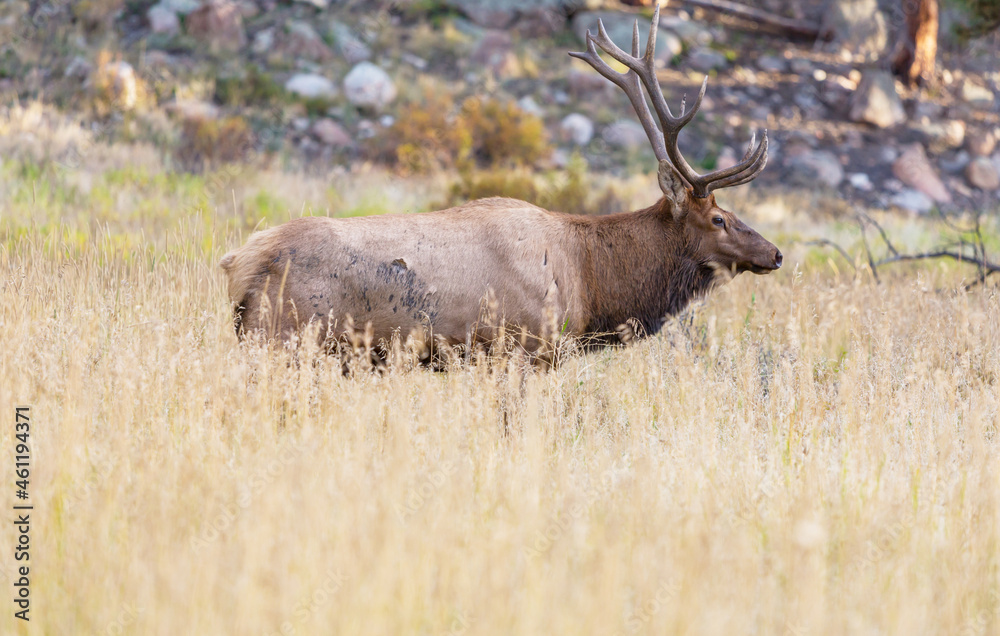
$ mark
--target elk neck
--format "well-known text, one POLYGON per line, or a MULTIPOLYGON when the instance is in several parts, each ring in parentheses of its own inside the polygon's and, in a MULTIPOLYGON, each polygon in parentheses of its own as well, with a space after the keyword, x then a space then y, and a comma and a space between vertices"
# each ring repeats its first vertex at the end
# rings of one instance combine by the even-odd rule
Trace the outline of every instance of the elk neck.
POLYGON ((630 318, 638 321, 644 335, 656 334, 667 317, 682 311, 692 299, 708 291, 716 281, 715 270, 695 256, 696 248, 686 234, 683 220, 674 219, 669 201, 662 198, 654 205, 642 210, 589 219, 580 225, 582 260, 582 274, 589 312, 586 330, 589 334, 609 334, 630 318))

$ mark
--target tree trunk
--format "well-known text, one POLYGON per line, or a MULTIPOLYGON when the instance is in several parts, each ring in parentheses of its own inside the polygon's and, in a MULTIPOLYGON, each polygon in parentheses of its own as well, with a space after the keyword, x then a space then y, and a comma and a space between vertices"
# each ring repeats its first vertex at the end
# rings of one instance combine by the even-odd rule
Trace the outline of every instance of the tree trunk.
POLYGON ((890 61, 893 73, 899 76, 909 85, 921 85, 933 79, 935 70, 939 22, 939 0, 901 0, 902 9, 905 25, 890 61))

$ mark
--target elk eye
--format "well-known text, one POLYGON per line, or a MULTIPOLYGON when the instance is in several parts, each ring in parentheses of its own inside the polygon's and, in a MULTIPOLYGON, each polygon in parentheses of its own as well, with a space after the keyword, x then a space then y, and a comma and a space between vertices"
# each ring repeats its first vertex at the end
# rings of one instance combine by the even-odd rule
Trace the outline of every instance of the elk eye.
POLYGON ((712 220, 713 224, 719 227, 724 227, 725 223, 723 217, 719 216, 715 216, 712 220))

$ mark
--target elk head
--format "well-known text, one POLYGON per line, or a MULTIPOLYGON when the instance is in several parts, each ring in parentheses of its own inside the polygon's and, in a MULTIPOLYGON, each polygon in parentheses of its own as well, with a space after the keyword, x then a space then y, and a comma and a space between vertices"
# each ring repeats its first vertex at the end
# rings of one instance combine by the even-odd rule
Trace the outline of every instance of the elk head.
POLYGON ((754 134, 742 160, 734 166, 699 175, 683 157, 678 146, 678 134, 698 112, 707 88, 707 75, 691 109, 687 110, 683 99, 679 114, 675 116, 664 97, 655 74, 654 57, 660 5, 656 5, 644 56, 639 57, 639 37, 638 20, 634 25, 631 55, 619 48, 608 36, 602 22, 598 21, 598 36, 587 33, 587 52, 570 52, 573 57, 585 60, 607 79, 621 88, 629 99, 659 161, 658 181, 664 196, 661 205, 681 227, 684 240, 692 254, 702 262, 735 274, 744 271, 767 273, 782 267, 782 255, 776 247, 729 212, 717 206, 713 190, 748 183, 762 173, 767 161, 768 138, 765 130, 759 145, 754 134), (628 68, 626 73, 618 73, 602 60, 597 51, 597 47, 628 68), (660 124, 656 124, 643 93, 644 86, 660 124))

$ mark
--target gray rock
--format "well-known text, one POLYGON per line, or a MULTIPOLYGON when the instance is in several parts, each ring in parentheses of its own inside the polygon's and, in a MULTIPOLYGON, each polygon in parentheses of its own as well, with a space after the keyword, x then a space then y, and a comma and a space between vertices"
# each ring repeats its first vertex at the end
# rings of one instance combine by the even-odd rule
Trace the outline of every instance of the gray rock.
POLYGON ((565 15, 564 0, 443 0, 443 4, 460 12, 475 24, 492 28, 502 29, 511 26, 521 15, 532 14, 542 10, 558 15, 565 15))
POLYGON ((864 173, 852 173, 848 178, 851 186, 860 191, 869 192, 875 189, 868 174, 864 173))
POLYGON ((925 194, 917 190, 909 188, 904 188, 899 192, 890 197, 889 202, 895 206, 905 210, 922 214, 927 214, 934 208, 934 201, 925 194))
POLYGON ((821 20, 820 39, 828 41, 824 48, 836 52, 847 51, 850 57, 864 61, 875 61, 880 57, 888 42, 888 30, 885 16, 878 8, 878 0, 832 0, 827 6, 821 20))
POLYGON ((572 113, 563 118, 560 124, 560 136, 566 142, 574 144, 578 146, 583 146, 589 143, 593 136, 594 130, 594 126, 591 120, 587 117, 578 113, 572 113))
POLYGON ((261 55, 266 54, 272 51, 274 47, 275 35, 273 27, 256 32, 251 47, 253 53, 261 55))
POLYGON ((888 128, 903 122, 907 118, 902 103, 896 91, 895 80, 888 71, 876 70, 868 70, 864 74, 856 92, 852 99, 849 117, 852 121, 869 123, 880 128, 888 128))
POLYGON ((628 149, 638 149, 644 147, 649 143, 644 130, 640 124, 634 121, 622 119, 614 122, 605 128, 601 135, 603 140, 610 145, 614 147, 628 149))
POLYGON ((245 46, 247 41, 241 13, 237 4, 228 0, 220 0, 204 4, 198 9, 188 14, 185 21, 185 30, 191 36, 206 43, 212 51, 235 51, 245 46))
POLYGON ((687 59, 687 65, 692 69, 698 72, 703 73, 720 70, 728 66, 728 62, 724 54, 718 51, 703 47, 693 50, 687 59))
POLYGON ((338 90, 335 84, 330 80, 318 74, 303 73, 292 76, 285 84, 285 90, 295 95, 309 99, 315 99, 320 98, 331 99, 337 96, 338 90))
POLYGON ((328 146, 335 148, 348 148, 354 146, 354 141, 344 128, 330 118, 321 118, 314 123, 312 127, 312 132, 315 137, 328 146))
POLYGON ((333 53, 327 46, 309 23, 296 20, 290 20, 286 23, 281 46, 282 52, 293 57, 319 62, 330 61, 333 57, 333 53))
POLYGON ((352 69, 344 79, 343 85, 347 99, 355 106, 380 110, 393 101, 397 94, 397 90, 391 78, 383 69, 369 62, 361 62, 352 69))
POLYGON ((962 89, 962 97, 964 101, 974 106, 982 108, 988 108, 992 107, 995 97, 994 93, 989 89, 974 83, 967 79, 963 84, 962 89))
POLYGON ((963 171, 969 163, 971 159, 969 153, 965 151, 959 151, 949 158, 945 157, 940 159, 939 163, 943 171, 950 174, 957 174, 963 171))
POLYGON ((680 15, 661 15, 659 26, 661 30, 665 29, 674 33, 680 38, 684 45, 690 48, 700 46, 706 46, 712 43, 713 39, 711 31, 704 24, 689 19, 680 15))
MULTIPOLYGON (((586 11, 575 14, 571 21, 571 29, 582 42, 586 42, 586 34, 588 30, 596 35, 598 31, 598 21, 602 21, 609 36, 620 48, 630 52, 634 25, 637 19, 635 14, 611 11, 586 11)), ((657 33, 655 59, 662 64, 666 64, 683 51, 683 45, 681 39, 678 35, 667 30, 662 30, 657 33)), ((639 20, 640 52, 644 52, 649 31, 648 21, 639 20)))
POLYGON ((150 8, 147 12, 147 19, 149 23, 151 31, 156 34, 160 34, 172 36, 177 35, 180 31, 180 22, 177 13, 164 6, 162 2, 150 8))
POLYGON ((991 131, 987 130, 980 133, 968 135, 966 139, 966 147, 972 155, 986 157, 992 155, 997 146, 997 139, 995 134, 991 131))
POLYGON ((77 55, 72 58, 66 66, 64 72, 64 77, 70 78, 83 79, 87 78, 91 73, 93 68, 90 62, 81 56, 77 55))
POLYGON ((831 152, 823 150, 809 150, 811 151, 800 152, 786 160, 786 168, 797 176, 799 182, 806 184, 818 182, 835 189, 844 180, 844 170, 837 156, 831 152))
POLYGON ((518 106, 523 112, 539 117, 541 117, 545 114, 542 108, 531 95, 526 95, 517 101, 518 106))
POLYGON ((187 15, 200 8, 203 4, 201 0, 160 0, 159 5, 165 9, 179 15, 187 15))
POLYGON ((486 30, 470 55, 470 60, 477 69, 487 68, 499 75, 509 75, 514 73, 519 64, 513 49, 513 42, 511 34, 506 31, 494 29, 486 30))
POLYGON ((966 127, 964 122, 960 120, 948 120, 950 121, 938 122, 934 121, 925 123, 918 126, 919 130, 927 136, 930 142, 930 146, 936 153, 948 149, 960 148, 965 140, 966 127))
POLYGON ((1000 188, 1000 174, 990 158, 985 157, 976 157, 966 166, 965 175, 968 182, 972 186, 982 190, 991 191, 1000 188))
POLYGON ((814 69, 814 65, 810 60, 803 58, 794 58, 790 61, 789 66, 792 72, 799 75, 806 75, 811 76, 814 69))
POLYGON ((892 172, 903 183, 925 194, 938 203, 950 203, 952 199, 950 194, 927 157, 922 145, 918 143, 906 145, 898 159, 893 163, 892 172))
POLYGON ((372 54, 371 50, 364 42, 359 39, 347 25, 335 20, 330 23, 329 34, 337 51, 351 64, 355 64, 372 59, 372 54))
POLYGON ((767 72, 780 73, 788 72, 788 64, 785 59, 777 56, 765 55, 758 58, 756 62, 756 65, 759 70, 767 72))

